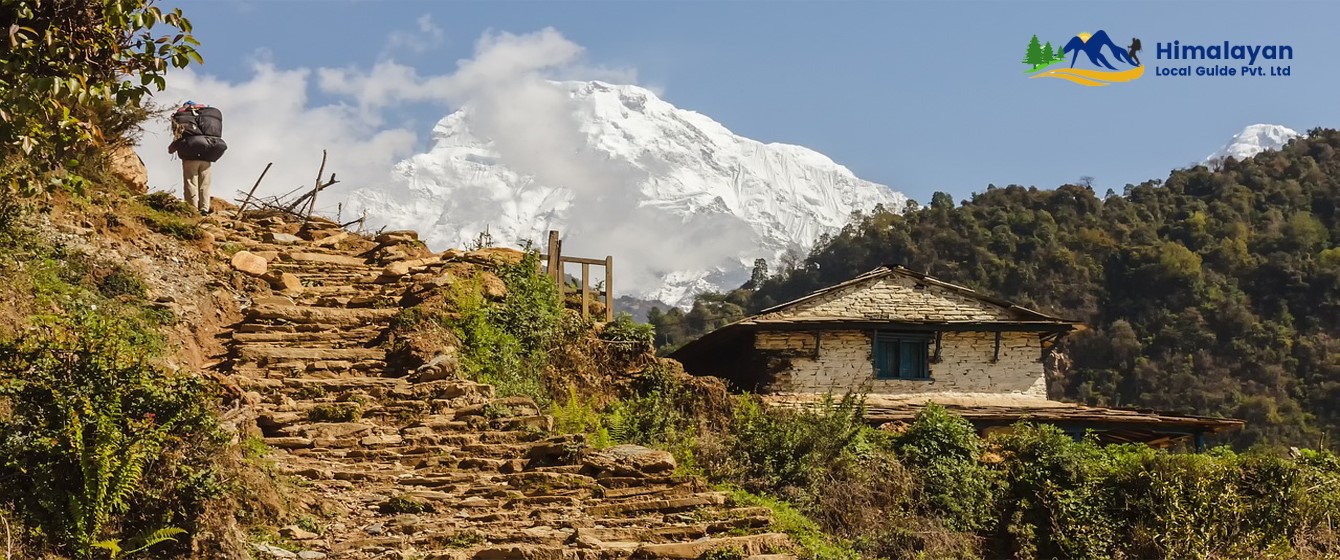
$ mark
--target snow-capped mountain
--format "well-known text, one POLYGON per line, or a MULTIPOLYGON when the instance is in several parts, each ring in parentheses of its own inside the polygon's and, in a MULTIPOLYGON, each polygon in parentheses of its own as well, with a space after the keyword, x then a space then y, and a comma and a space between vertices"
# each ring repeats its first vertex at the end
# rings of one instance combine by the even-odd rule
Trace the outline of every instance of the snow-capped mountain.
POLYGON ((1237 160, 1247 159, 1263 151, 1280 149, 1292 139, 1301 135, 1297 132, 1284 126, 1268 124, 1253 124, 1245 128, 1231 139, 1227 144, 1217 151, 1206 157, 1205 162, 1209 163, 1219 161, 1227 157, 1231 157, 1237 160))
POLYGON ((601 258, 615 256, 615 293, 681 305, 688 305, 696 292, 733 289, 746 281, 755 258, 776 262, 788 249, 805 253, 821 235, 845 226, 852 211, 868 211, 880 204, 895 210, 902 207, 907 197, 861 178, 818 152, 800 146, 756 141, 736 135, 705 115, 677 108, 642 87, 595 82, 542 82, 502 101, 467 106, 441 120, 434 129, 432 149, 397 164, 391 187, 353 191, 346 206, 356 214, 364 210, 371 228, 417 229, 431 249, 468 246, 485 230, 500 246, 542 241, 550 228, 562 232, 565 255, 601 258))

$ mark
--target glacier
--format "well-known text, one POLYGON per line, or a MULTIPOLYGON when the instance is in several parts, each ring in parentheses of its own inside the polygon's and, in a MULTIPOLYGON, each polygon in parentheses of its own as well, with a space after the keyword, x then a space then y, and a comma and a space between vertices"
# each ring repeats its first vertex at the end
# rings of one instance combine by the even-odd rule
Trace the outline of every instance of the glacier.
POLYGON ((826 156, 803 146, 761 142, 740 136, 705 115, 675 107, 645 88, 594 81, 545 81, 527 97, 545 102, 509 106, 467 105, 441 119, 433 129, 431 148, 394 166, 390 185, 350 191, 345 209, 366 216, 367 228, 416 229, 432 250, 472 245, 483 231, 500 246, 523 246, 528 242, 542 243, 550 228, 562 234, 565 255, 599 258, 612 254, 615 264, 614 293, 686 307, 697 293, 733 289, 747 280, 756 257, 774 263, 789 252, 805 255, 821 235, 839 230, 856 211, 869 211, 880 205, 896 212, 908 199, 886 186, 861 179, 826 156))

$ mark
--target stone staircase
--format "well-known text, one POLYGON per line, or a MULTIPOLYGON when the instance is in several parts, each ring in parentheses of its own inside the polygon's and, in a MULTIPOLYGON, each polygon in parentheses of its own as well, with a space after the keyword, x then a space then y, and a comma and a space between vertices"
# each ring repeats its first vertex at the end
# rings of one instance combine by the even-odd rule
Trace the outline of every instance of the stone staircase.
POLYGON ((486 256, 455 251, 430 255, 410 232, 392 232, 371 240, 343 232, 334 223, 316 219, 305 227, 281 217, 252 217, 241 220, 214 217, 204 226, 224 253, 231 252, 233 266, 271 286, 271 294, 258 296, 231 333, 229 359, 216 368, 239 385, 251 406, 277 472, 291 476, 322 505, 321 515, 305 529, 293 525, 280 532, 288 540, 256 546, 259 557, 362 559, 551 559, 700 558, 714 551, 719 558, 786 559, 792 547, 787 535, 771 532, 772 513, 765 508, 733 507, 722 493, 709 491, 699 480, 674 476, 674 459, 667 453, 634 446, 618 446, 595 453, 584 447, 581 436, 553 434, 553 419, 526 397, 496 397, 491 386, 454 378, 423 382, 389 376, 386 352, 379 345, 407 292, 440 274, 440 268, 455 260, 487 262, 486 256))

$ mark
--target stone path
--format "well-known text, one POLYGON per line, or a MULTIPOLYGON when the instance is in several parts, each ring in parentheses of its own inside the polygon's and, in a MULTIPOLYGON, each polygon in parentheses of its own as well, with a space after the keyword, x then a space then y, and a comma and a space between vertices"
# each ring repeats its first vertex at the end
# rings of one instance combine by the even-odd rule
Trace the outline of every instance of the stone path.
POLYGON ((217 368, 247 392, 277 471, 293 476, 327 507, 309 528, 285 527, 288 546, 262 546, 259 556, 348 559, 551 559, 698 558, 715 549, 738 550, 737 558, 788 559, 788 536, 770 531, 771 513, 765 508, 731 507, 722 493, 710 491, 698 480, 675 477, 670 454, 634 446, 620 446, 600 452, 580 453, 581 437, 553 434, 553 419, 526 397, 495 398, 492 386, 456 379, 414 383, 403 377, 389 377, 385 351, 378 345, 412 280, 430 279, 443 260, 472 258, 459 251, 427 256, 410 231, 384 234, 375 241, 344 233, 333 224, 319 219, 300 232, 299 225, 273 217, 235 221, 217 217, 207 228, 218 246, 233 252, 233 266, 270 283, 274 295, 257 298, 230 335, 230 359, 217 368))

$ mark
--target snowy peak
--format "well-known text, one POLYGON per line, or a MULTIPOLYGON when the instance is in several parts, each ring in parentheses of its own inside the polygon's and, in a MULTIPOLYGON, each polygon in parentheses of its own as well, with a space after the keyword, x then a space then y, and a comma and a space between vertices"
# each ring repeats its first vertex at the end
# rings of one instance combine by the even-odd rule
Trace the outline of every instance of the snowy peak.
POLYGON ((1245 128, 1220 149, 1205 158, 1205 163, 1212 163, 1230 157, 1240 161, 1249 158, 1267 150, 1277 150, 1283 147, 1290 140, 1299 136, 1298 132, 1283 126, 1268 124, 1253 124, 1245 128))
POLYGON ((432 149, 397 164, 394 185, 352 192, 348 206, 356 212, 365 211, 371 227, 416 228, 433 249, 464 246, 486 229, 498 243, 512 245, 542 239, 549 228, 563 233, 565 254, 594 257, 613 254, 616 264, 615 292, 684 306, 700 291, 733 289, 745 281, 756 257, 774 261, 788 251, 806 252, 820 236, 844 226, 853 211, 868 211, 879 205, 899 210, 907 199, 884 186, 861 179, 823 154, 800 146, 760 142, 737 135, 705 115, 673 106, 645 88, 596 82, 538 82, 522 84, 444 117, 434 129, 432 149))

